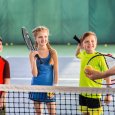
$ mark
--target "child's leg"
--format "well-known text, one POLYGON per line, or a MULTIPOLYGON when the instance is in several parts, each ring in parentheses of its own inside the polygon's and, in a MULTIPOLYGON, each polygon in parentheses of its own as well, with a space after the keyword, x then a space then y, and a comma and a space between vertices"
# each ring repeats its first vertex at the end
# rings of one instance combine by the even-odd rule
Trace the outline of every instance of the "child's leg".
POLYGON ((0 110, 0 115, 6 115, 6 113, 5 106, 4 108, 0 110))
POLYGON ((56 115, 56 103, 55 102, 51 102, 46 104, 48 105, 47 106, 49 115, 56 115))
POLYGON ((83 115, 90 115, 90 113, 88 112, 84 112, 83 115))
POLYGON ((42 108, 42 104, 43 103, 34 101, 34 106, 36 113, 36 115, 42 115, 43 107, 42 108))

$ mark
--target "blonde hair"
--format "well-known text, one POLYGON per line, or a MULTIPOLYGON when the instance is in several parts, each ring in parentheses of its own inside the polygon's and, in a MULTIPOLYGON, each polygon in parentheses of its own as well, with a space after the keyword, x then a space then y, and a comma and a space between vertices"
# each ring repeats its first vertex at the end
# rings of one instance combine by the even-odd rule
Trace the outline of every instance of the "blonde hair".
MULTIPOLYGON (((43 31, 47 31, 48 37, 49 35, 49 29, 47 27, 43 26, 39 26, 35 28, 32 30, 32 32, 35 38, 39 32, 43 31)), ((49 42, 49 39, 47 44, 46 44, 49 51, 51 55, 51 59, 53 56, 53 54, 57 53, 56 52, 51 46, 49 42)), ((38 46, 37 42, 35 42, 35 48, 39 47, 38 46)))
POLYGON ((35 28, 32 30, 32 32, 35 38, 38 33, 39 32, 43 31, 47 31, 49 37, 49 29, 47 27, 43 26, 39 26, 35 28))

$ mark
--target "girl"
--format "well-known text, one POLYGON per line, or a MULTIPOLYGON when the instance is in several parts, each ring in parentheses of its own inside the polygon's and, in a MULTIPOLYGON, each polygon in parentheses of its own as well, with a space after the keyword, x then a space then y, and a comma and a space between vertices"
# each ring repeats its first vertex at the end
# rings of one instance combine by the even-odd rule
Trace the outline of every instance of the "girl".
MULTIPOLYGON (((97 44, 97 38, 95 34, 96 33, 90 32, 86 32, 81 39, 81 43, 79 44, 78 45, 76 53, 76 57, 80 59, 81 63, 80 77, 80 81, 79 86, 82 87, 89 87, 100 88, 103 86, 99 84, 97 84, 91 80, 87 77, 86 76, 85 72, 84 71, 85 67, 87 64, 90 58, 98 54, 99 53, 95 51, 97 44)), ((84 93, 79 95, 79 101, 82 113, 84 114, 82 115, 101 115, 102 113, 102 109, 100 101, 101 95, 99 94, 86 94, 84 93)), ((108 70, 107 69, 107 68, 104 58, 100 57, 102 58, 99 57, 99 59, 92 62, 91 65, 91 66, 97 70, 102 71, 108 70)), ((105 98, 105 102, 108 104, 110 102, 111 98, 110 94, 109 96, 108 94, 105 98)), ((105 79, 107 83, 110 83, 111 81, 110 77, 109 77, 105 79)), ((98 79, 100 80, 97 80, 97 82, 102 82, 102 79, 98 79)))
MULTIPOLYGON (((48 28, 47 28, 43 26, 39 26, 33 30, 33 34, 35 38, 35 46, 37 50, 38 51, 34 51, 30 52, 30 56, 29 54, 30 60, 31 68, 33 76, 31 85, 45 85, 50 86, 59 84, 58 83, 58 61, 56 49, 55 51, 50 45, 48 40, 49 32, 48 28), (35 56, 38 55, 39 55, 40 59, 35 56), (40 61, 41 59, 42 63, 40 61)), ((29 98, 34 101, 35 108, 37 115, 41 115, 42 113, 42 102, 45 102, 47 106, 48 110, 48 113, 51 115, 56 115, 56 113, 55 94, 51 94, 51 97, 50 94, 44 92, 42 93, 33 93, 33 92, 29 94, 29 98)))

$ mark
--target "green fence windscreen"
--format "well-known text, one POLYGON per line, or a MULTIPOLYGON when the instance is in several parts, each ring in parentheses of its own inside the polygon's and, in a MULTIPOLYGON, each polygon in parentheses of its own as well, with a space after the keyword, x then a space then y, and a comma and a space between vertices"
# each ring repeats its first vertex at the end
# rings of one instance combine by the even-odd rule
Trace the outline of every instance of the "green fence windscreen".
POLYGON ((32 36, 31 31, 34 27, 41 25, 47 26, 49 28, 50 32, 50 42, 56 44, 75 43, 75 41, 71 38, 76 34, 77 34, 79 38, 84 32, 89 31, 94 31, 97 35, 99 44, 100 43, 115 43, 115 34, 114 30, 115 26, 115 7, 115 0, 0 0, 0 36, 2 36, 4 44, 5 43, 24 44, 21 33, 21 27, 24 26, 29 30, 31 36, 32 36))

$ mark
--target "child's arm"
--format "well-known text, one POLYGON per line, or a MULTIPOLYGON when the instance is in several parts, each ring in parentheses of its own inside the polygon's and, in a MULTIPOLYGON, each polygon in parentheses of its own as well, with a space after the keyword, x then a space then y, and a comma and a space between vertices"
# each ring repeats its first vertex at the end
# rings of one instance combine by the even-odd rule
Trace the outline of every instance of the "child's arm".
POLYGON ((76 53, 75 56, 77 57, 80 52, 81 48, 80 44, 79 43, 76 49, 76 53))
POLYGON ((111 75, 115 75, 115 66, 113 66, 113 67, 103 73, 103 77, 106 77, 111 75))
POLYGON ((38 72, 36 62, 36 58, 35 57, 36 53, 32 52, 31 51, 29 57, 30 61, 32 74, 33 76, 37 76, 38 74, 38 72))
POLYGON ((57 85, 58 83, 58 59, 57 52, 55 50, 53 55, 54 65, 54 85, 57 85))
MULTIPOLYGON (((105 103, 108 104, 111 102, 112 98, 111 94, 107 94, 104 100, 105 103)), ((103 78, 105 79, 107 84, 112 84, 111 83, 111 77, 106 77, 108 78, 103 78)), ((109 87, 111 86, 107 85, 107 88, 111 88, 109 87)))

